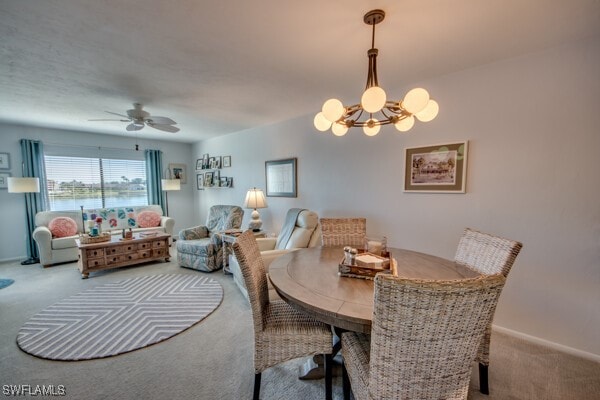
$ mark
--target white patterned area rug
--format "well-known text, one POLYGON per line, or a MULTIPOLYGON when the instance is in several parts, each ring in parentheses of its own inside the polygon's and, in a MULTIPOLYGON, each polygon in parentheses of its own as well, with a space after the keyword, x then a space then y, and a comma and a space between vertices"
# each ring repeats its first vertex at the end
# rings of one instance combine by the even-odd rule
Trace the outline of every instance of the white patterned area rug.
POLYGON ((219 306, 223 297, 223 290, 220 284, 207 276, 182 274, 164 274, 160 275, 133 278, 119 282, 106 284, 85 291, 54 304, 31 318, 20 330, 17 337, 17 344, 23 351, 38 357, 54 360, 83 360, 107 357, 139 349, 172 337, 202 320, 219 306))

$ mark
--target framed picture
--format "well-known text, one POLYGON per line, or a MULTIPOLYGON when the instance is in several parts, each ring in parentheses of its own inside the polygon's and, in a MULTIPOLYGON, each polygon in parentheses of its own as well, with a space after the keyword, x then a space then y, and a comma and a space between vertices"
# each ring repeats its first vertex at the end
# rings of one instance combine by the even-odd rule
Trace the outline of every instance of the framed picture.
POLYGON ((212 187, 213 185, 213 172, 207 172, 203 175, 205 175, 204 182, 204 187, 212 187))
POLYGON ((181 180, 181 184, 185 184, 187 181, 186 167, 185 164, 170 163, 168 166, 169 172, 170 170, 170 175, 172 179, 179 179, 181 180))
POLYGON ((208 169, 209 167, 209 154, 207 153, 203 155, 202 162, 202 169, 208 169))
POLYGON ((228 177, 227 180, 227 187, 232 188, 233 186, 233 177, 228 177))
POLYGON ((220 180, 220 186, 223 187, 227 187, 227 179, 229 178, 225 177, 221 177, 220 180))
POLYGON ((2 172, 0 174, 0 189, 7 189, 8 185, 8 183, 7 178, 11 176, 11 174, 10 173, 2 172))
POLYGON ((223 168, 230 167, 231 167, 231 156, 225 156, 223 157, 222 166, 223 168))
POLYGON ((404 192, 420 192, 465 193, 466 189, 466 182, 468 141, 411 148, 405 148, 404 192))
POLYGON ((221 156, 216 156, 215 159, 215 167, 213 168, 217 169, 220 169, 221 167, 221 156))
POLYGON ((214 157, 210 157, 209 160, 209 164, 208 168, 210 169, 214 169, 215 167, 215 163, 216 165, 215 159, 214 157))
POLYGON ((197 175, 197 190, 204 190, 204 174, 202 173, 198 174, 197 175))
POLYGON ((10 169, 10 157, 9 153, 0 153, 0 169, 10 169))
POLYGON ((297 179, 296 172, 297 158, 290 158, 281 160, 267 161, 265 163, 266 187, 266 195, 272 197, 297 197, 297 179))
POLYGON ((203 169, 203 159, 197 159, 196 164, 196 168, 194 169, 199 170, 203 169))

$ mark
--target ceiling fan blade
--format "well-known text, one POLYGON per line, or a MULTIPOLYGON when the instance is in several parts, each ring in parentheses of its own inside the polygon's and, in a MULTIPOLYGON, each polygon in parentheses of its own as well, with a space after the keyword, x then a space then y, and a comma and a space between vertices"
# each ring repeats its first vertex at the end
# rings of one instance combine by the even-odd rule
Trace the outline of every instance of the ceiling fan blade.
POLYGON ((115 119, 88 119, 88 121, 115 121, 124 122, 128 122, 131 120, 115 119))
POLYGON ((115 115, 122 117, 127 118, 129 119, 130 117, 126 115, 121 114, 109 111, 104 111, 107 113, 115 115))
POLYGON ((177 127, 171 125, 165 124, 152 124, 148 123, 148 127, 149 126, 156 129, 167 132, 174 133, 178 132, 180 129, 177 127))
POLYGON ((143 125, 137 125, 133 123, 127 125, 126 130, 129 131, 138 131, 142 129, 143 127, 143 125))
POLYGON ((152 116, 148 118, 147 118, 146 122, 149 124, 172 125, 178 124, 175 121, 167 117, 156 116, 152 116))

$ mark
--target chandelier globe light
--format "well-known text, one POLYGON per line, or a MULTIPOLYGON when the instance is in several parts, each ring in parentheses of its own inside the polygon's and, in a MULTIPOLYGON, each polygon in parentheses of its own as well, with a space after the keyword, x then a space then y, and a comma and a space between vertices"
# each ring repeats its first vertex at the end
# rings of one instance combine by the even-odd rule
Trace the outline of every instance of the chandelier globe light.
POLYGON ((439 105, 435 100, 431 99, 429 93, 424 88, 415 88, 409 91, 401 101, 389 100, 384 89, 379 86, 377 75, 377 66, 376 61, 379 50, 374 47, 375 41, 375 25, 383 21, 386 13, 382 10, 376 9, 365 14, 364 19, 365 23, 372 26, 372 42, 371 47, 367 52, 369 61, 366 87, 359 104, 344 106, 340 100, 334 98, 326 100, 321 111, 314 117, 314 127, 323 133, 330 129, 337 136, 344 136, 351 127, 362 127, 366 136, 374 136, 378 134, 382 125, 392 124, 399 132, 407 132, 414 126, 415 118, 422 122, 428 122, 434 119, 439 111, 439 105))

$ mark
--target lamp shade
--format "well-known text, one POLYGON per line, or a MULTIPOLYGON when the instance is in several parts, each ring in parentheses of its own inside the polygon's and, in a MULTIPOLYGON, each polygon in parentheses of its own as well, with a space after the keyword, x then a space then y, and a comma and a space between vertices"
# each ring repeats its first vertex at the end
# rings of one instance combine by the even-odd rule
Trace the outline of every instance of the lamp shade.
POLYGON ((255 188, 248 190, 245 200, 244 204, 244 208, 250 209, 267 208, 267 204, 265 196, 261 189, 255 188))
POLYGON ((181 188, 179 179, 163 179, 161 180, 162 190, 165 191, 179 191, 181 188))
POLYGON ((26 177, 22 178, 14 177, 8 177, 7 184, 9 194, 10 193, 35 193, 40 192, 39 178, 26 177))

